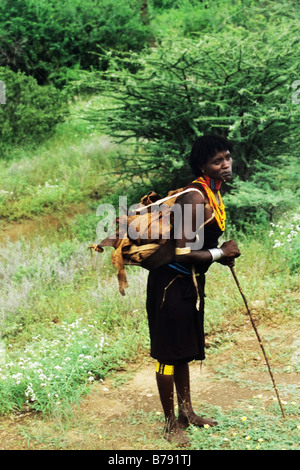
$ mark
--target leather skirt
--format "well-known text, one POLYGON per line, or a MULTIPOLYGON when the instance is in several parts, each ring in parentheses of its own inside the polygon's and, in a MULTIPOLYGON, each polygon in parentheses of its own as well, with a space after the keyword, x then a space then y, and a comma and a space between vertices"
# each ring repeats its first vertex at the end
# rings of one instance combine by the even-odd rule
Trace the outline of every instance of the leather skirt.
POLYGON ((182 274, 167 266, 163 266, 150 272, 148 277, 147 292, 147 300, 146 305, 147 309, 151 348, 150 355, 161 363, 173 365, 192 361, 205 359, 204 342, 204 296, 205 274, 200 272, 196 277, 197 286, 195 286, 195 278, 193 279, 192 275, 182 274), (200 305, 197 306, 197 301, 200 297, 200 305))

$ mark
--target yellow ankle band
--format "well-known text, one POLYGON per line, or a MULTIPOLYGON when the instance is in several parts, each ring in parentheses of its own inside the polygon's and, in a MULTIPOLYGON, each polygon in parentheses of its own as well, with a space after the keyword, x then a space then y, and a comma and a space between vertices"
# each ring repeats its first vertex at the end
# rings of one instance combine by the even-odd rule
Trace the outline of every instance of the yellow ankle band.
POLYGON ((158 360, 157 362, 156 367, 156 372, 162 375, 173 375, 174 373, 174 366, 172 365, 161 364, 158 360))

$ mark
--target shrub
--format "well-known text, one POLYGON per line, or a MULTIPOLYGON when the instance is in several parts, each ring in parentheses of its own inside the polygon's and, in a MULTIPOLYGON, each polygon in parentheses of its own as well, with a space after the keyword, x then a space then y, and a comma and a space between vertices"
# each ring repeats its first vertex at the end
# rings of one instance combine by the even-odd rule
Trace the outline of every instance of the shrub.
POLYGON ((234 182, 230 186, 229 194, 226 195, 226 206, 230 221, 230 225, 239 230, 244 228, 249 232, 255 232, 264 226, 269 225, 269 222, 277 223, 288 210, 294 211, 299 209, 299 185, 297 181, 297 156, 293 154, 293 148, 290 147, 291 155, 282 155, 277 158, 275 166, 273 157, 265 158, 264 164, 259 161, 254 161, 253 173, 248 181, 243 181, 239 178, 235 178, 234 182))
POLYGON ((6 103, 0 106, 0 126, 1 146, 2 154, 5 154, 7 144, 14 143, 18 144, 26 142, 39 142, 50 135, 53 131, 57 123, 63 120, 67 109, 63 95, 53 86, 39 86, 34 78, 26 75, 20 72, 16 73, 6 68, 0 67, 0 79, 5 83, 5 99, 6 103))
POLYGON ((157 41, 161 37, 166 37, 172 34, 190 37, 196 36, 200 33, 205 33, 218 32, 226 30, 243 28, 248 31, 258 31, 262 32, 264 28, 272 23, 276 26, 279 23, 288 22, 292 16, 297 16, 298 12, 296 0, 285 0, 281 2, 275 2, 271 0, 258 1, 254 0, 208 0, 204 1, 194 0, 153 0, 149 2, 154 11, 152 26, 157 41))
POLYGON ((178 41, 167 41, 161 46, 142 56, 132 54, 122 60, 117 58, 111 61, 111 69, 99 78, 95 78, 95 88, 115 95, 116 105, 105 111, 90 113, 90 120, 103 126, 104 130, 121 142, 135 137, 139 145, 138 151, 122 161, 122 171, 130 177, 154 173, 156 179, 159 172, 166 174, 168 181, 177 182, 186 164, 186 158, 196 136, 208 133, 217 133, 227 136, 235 142, 237 164, 234 171, 244 180, 253 173, 256 159, 264 163, 270 154, 276 159, 283 151, 287 154, 288 140, 296 135, 296 125, 299 120, 299 108, 292 103, 292 85, 294 78, 296 51, 291 27, 290 34, 286 29, 266 32, 262 38, 255 33, 245 36, 243 32, 231 34, 208 35, 197 41, 182 39, 178 41), (130 73, 121 66, 126 61, 135 61, 137 73, 130 73), (284 62, 279 61, 283 50, 283 43, 287 56, 284 62), (103 76, 110 78, 109 82, 102 81, 103 76))
MULTIPOLYGON (((285 183, 292 193, 298 183, 280 179, 280 171, 276 172, 272 184, 263 186, 270 169, 279 167, 284 171, 299 146, 299 136, 297 129, 300 108, 292 103, 292 84, 295 79, 296 50, 295 45, 295 23, 291 22, 282 26, 270 25, 263 33, 255 31, 250 32, 243 29, 229 30, 203 36, 199 39, 180 38, 176 40, 164 40, 160 46, 142 55, 134 54, 111 59, 109 72, 94 76, 94 88, 115 97, 115 106, 101 112, 97 109, 89 110, 89 120, 118 141, 132 144, 132 153, 119 154, 115 164, 116 172, 130 181, 132 187, 136 183, 143 195, 148 188, 160 193, 183 185, 192 178, 187 160, 192 144, 197 136, 211 133, 224 135, 234 142, 234 173, 243 182, 252 180, 252 189, 243 200, 247 216, 252 217, 253 203, 261 209, 261 201, 266 209, 260 219, 268 219, 272 213, 272 206, 266 207, 272 198, 271 189, 281 192, 285 183), (130 61, 135 63, 136 71, 132 74, 122 64, 130 61), (253 187, 258 181, 261 186, 257 192, 253 192, 253 187), (269 199, 265 200, 265 194, 269 190, 269 199)), ((279 204, 283 199, 291 207, 292 202, 289 191, 285 191, 275 200, 279 204)), ((243 211, 237 216, 243 218, 243 211)))
POLYGON ((64 68, 63 76, 66 78, 68 68, 79 68, 88 69, 93 66, 97 68, 99 64, 97 54, 99 50, 98 46, 123 50, 140 50, 149 38, 149 29, 140 12, 141 1, 135 0, 123 0, 116 2, 109 0, 102 0, 98 2, 91 0, 51 0, 46 2, 42 0, 35 1, 29 0, 2 0, 0 7, 0 66, 7 66, 16 71, 20 70, 32 75, 42 84, 48 81, 50 77, 62 84, 61 69, 64 68))

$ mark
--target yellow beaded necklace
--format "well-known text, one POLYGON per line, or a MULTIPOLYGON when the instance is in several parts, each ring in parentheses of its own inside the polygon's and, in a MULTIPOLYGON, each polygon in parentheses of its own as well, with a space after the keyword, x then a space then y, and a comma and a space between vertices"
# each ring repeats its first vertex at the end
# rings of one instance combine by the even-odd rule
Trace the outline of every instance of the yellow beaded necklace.
POLYGON ((223 232, 225 229, 225 224, 226 216, 225 207, 219 190, 221 182, 213 180, 206 175, 200 177, 193 181, 193 183, 200 183, 203 187, 208 197, 210 206, 213 208, 214 214, 219 227, 223 232), (212 183, 218 189, 218 193, 219 203, 217 202, 215 194, 211 189, 212 183))

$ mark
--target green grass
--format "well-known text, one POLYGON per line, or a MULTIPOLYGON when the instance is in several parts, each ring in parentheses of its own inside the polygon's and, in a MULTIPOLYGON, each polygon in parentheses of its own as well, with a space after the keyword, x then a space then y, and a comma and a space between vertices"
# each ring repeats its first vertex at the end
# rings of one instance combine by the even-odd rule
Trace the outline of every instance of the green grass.
MULTIPOLYGON (((234 238, 238 243, 242 255, 236 261, 235 271, 250 308, 256 320, 269 323, 287 322, 292 318, 296 319, 300 312, 297 305, 299 276, 299 248, 298 248, 300 228, 297 222, 299 216, 296 212, 294 223, 291 223, 291 214, 284 218, 278 226, 260 227, 259 236, 255 234, 250 237, 240 234, 234 234, 228 233, 226 238, 234 238)), ((245 319, 241 312, 247 313, 242 298, 229 269, 216 264, 208 270, 206 287, 209 293, 206 305, 207 332, 213 334, 225 325, 229 333, 233 331, 244 323, 245 319)))
POLYGON ((92 258, 87 248, 88 244, 70 240, 49 244, 47 240, 35 240, 31 243, 7 243, 5 254, 1 254, 1 290, 5 300, 2 304, 2 342, 5 347, 5 363, 0 367, 2 381, 1 385, 0 414, 26 407, 45 412, 54 410, 58 401, 60 405, 66 406, 84 393, 90 380, 104 378, 108 372, 122 365, 125 361, 137 356, 139 352, 144 351, 147 343, 147 334, 143 298, 143 283, 145 276, 130 275, 132 287, 138 294, 134 300, 130 295, 123 298, 118 292, 117 279, 110 267, 103 268, 109 261, 108 253, 99 259, 92 258), (35 400, 28 400, 26 393, 29 387, 35 400), (53 396, 60 396, 59 400, 53 400, 53 396), (81 368, 81 356, 85 361, 81 368), (59 367, 60 372, 55 371, 59 367))
POLYGON ((45 326, 48 330, 48 337, 40 334, 33 337, 24 348, 19 349, 7 347, 5 366, 1 366, 1 402, 0 413, 4 414, 8 412, 30 409, 35 411, 48 412, 52 413, 61 409, 66 412, 72 403, 77 403, 80 397, 88 391, 88 386, 95 380, 101 380, 106 377, 107 372, 122 366, 126 360, 132 359, 129 344, 135 344, 133 335, 129 338, 120 331, 111 336, 102 323, 95 320, 90 324, 78 317, 74 322, 63 322, 58 325, 51 323, 45 326))
POLYGON ((204 411, 209 414, 214 416, 220 424, 215 427, 201 430, 193 426, 190 432, 191 444, 191 449, 200 450, 293 450, 299 449, 299 422, 297 416, 300 410, 296 403, 290 405, 290 415, 287 420, 282 420, 277 409, 271 408, 266 410, 263 405, 259 405, 260 398, 254 398, 244 405, 245 409, 239 408, 226 413, 218 408, 209 406, 204 407, 204 411))
MULTIPOLYGON (((187 430, 190 440, 190 446, 187 450, 285 450, 299 450, 299 445, 300 429, 297 417, 299 414, 299 405, 293 402, 289 407, 289 415, 287 420, 282 420, 278 412, 275 407, 266 410, 263 405, 262 401, 258 396, 250 400, 245 401, 243 410, 241 406, 235 410, 224 412, 221 408, 208 405, 201 405, 202 412, 207 416, 213 416, 220 423, 214 427, 199 428, 192 426, 187 430)), ((151 427, 154 422, 162 426, 163 420, 161 415, 158 416, 155 412, 146 413, 140 410, 130 415, 130 421, 132 426, 143 425, 143 429, 146 427, 151 427)), ((145 444, 149 441, 149 436, 145 436, 142 430, 135 433, 137 440, 145 444)), ((165 444, 164 449, 171 449, 173 447, 165 444)), ((156 445, 161 446, 161 442, 156 445)))
MULTIPOLYGON (((117 153, 116 148, 107 137, 99 135, 93 126, 82 118, 84 110, 89 106, 90 102, 77 100, 71 107, 70 115, 66 121, 58 126, 55 135, 38 147, 29 146, 15 147, 7 160, 0 160, 0 218, 7 220, 19 220, 58 211, 62 211, 75 204, 92 201, 103 195, 111 178, 108 174, 111 168, 111 157, 117 153)), ((102 101, 101 96, 94 99, 100 107, 102 101)))

